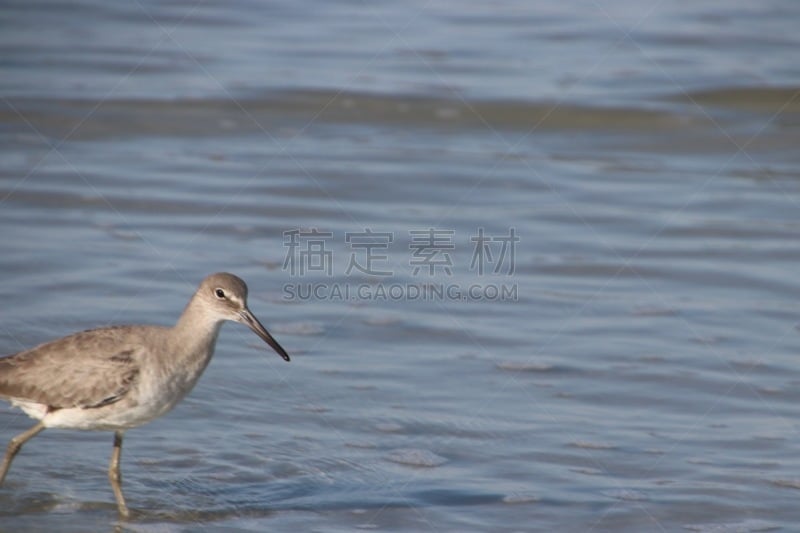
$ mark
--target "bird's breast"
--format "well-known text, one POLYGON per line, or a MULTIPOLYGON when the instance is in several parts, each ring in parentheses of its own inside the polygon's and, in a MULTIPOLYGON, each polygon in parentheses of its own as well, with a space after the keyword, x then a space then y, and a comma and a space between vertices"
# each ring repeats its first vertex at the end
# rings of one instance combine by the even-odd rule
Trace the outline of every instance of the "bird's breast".
POLYGON ((162 414, 172 408, 192 390, 210 361, 213 350, 209 350, 202 353, 196 353, 194 357, 190 358, 168 360, 168 364, 153 365, 149 368, 144 368, 137 388, 137 401, 142 404, 151 405, 154 410, 162 414))

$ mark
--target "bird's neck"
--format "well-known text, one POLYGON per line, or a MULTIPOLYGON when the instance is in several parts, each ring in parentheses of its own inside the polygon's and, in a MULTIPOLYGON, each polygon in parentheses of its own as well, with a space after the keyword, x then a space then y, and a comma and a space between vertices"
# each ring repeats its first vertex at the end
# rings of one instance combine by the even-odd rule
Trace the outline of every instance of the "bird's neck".
POLYGON ((182 353, 191 358, 204 359, 206 363, 213 353, 222 322, 219 318, 209 313, 206 307, 195 297, 190 301, 172 330, 170 337, 175 349, 173 353, 182 353))

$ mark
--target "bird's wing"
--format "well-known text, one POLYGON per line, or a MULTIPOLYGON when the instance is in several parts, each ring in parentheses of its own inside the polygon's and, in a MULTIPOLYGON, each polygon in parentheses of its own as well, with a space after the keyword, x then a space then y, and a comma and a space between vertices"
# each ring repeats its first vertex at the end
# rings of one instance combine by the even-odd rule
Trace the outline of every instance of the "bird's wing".
POLYGON ((117 328, 105 328, 74 334, 4 358, 0 359, 0 397, 24 400, 45 405, 52 409, 76 407, 90 408, 99 407, 113 403, 124 397, 138 378, 140 369, 138 353, 142 348, 125 341, 125 332, 117 328))

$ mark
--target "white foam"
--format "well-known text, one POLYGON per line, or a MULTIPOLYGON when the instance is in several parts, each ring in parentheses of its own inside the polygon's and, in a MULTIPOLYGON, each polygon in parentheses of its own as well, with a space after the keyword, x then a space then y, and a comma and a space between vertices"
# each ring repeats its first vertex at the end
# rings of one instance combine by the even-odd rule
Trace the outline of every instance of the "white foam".
POLYGON ((800 489, 800 479, 776 479, 771 481, 772 484, 779 487, 787 488, 800 489))
POLYGON ((505 361, 496 364, 496 367, 501 370, 507 371, 524 372, 546 372, 553 369, 554 365, 548 363, 536 362, 527 362, 505 361))
POLYGON ((605 495, 610 497, 616 499, 624 501, 645 501, 649 499, 646 495, 640 492, 633 490, 619 489, 621 490, 616 490, 604 492, 605 495))
POLYGON ((749 519, 740 522, 720 523, 694 524, 688 524, 683 526, 686 530, 704 533, 749 533, 756 532, 778 530, 776 524, 767 522, 762 520, 753 519, 749 519))
POLYGON ((447 459, 428 450, 422 449, 403 448, 394 450, 387 455, 387 460, 400 464, 419 467, 434 467, 439 466, 447 462, 447 459))
POLYGON ((599 442, 579 441, 572 441, 569 445, 573 447, 584 449, 603 450, 610 450, 617 448, 614 445, 606 443, 599 442))
POLYGON ((534 503, 538 502, 540 498, 534 494, 523 492, 515 492, 507 495, 503 497, 502 502, 508 504, 519 504, 534 503))

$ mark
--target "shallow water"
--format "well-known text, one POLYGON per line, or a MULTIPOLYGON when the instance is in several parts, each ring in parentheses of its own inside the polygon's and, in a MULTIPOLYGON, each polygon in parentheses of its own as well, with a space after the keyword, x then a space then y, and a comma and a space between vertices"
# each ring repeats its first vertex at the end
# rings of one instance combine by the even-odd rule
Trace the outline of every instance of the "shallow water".
MULTIPOLYGON (((174 321, 201 278, 212 271, 231 270, 249 281, 251 308, 294 357, 286 365, 240 325, 225 326, 215 357, 195 391, 170 415, 127 434, 123 459, 124 485, 135 518, 120 527, 132 531, 312 530, 471 531, 791 531, 800 520, 798 265, 800 258, 800 91, 796 3, 639 3, 620 1, 539 6, 525 2, 486 6, 451 3, 230 2, 224 7, 186 1, 70 5, 5 2, 0 13, 0 266, 3 273, 0 348, 8 354, 71 331, 113 323, 174 321), (375 232, 371 270, 364 274, 366 229, 375 232), (486 236, 489 255, 475 256, 480 227, 486 236), (304 232, 297 248, 290 247, 293 229, 304 232), (329 255, 313 255, 315 239, 329 255), (436 229, 437 246, 423 244, 436 229)), ((31 441, 17 458, 0 495, 0 531, 106 531, 118 524, 106 473, 111 435, 51 430, 31 441)), ((0 410, 0 437, 7 439, 32 424, 22 412, 0 410)))

